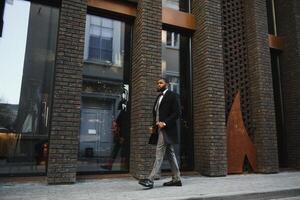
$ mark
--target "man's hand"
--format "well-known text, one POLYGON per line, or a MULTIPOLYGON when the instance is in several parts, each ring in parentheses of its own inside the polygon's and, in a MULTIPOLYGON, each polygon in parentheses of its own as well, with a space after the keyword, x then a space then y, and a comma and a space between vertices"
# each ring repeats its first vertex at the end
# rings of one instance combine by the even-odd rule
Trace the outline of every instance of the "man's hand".
POLYGON ((157 125, 160 129, 164 128, 166 125, 166 123, 164 122, 158 122, 157 125))
POLYGON ((152 134, 154 133, 154 128, 153 127, 149 127, 149 133, 152 134))

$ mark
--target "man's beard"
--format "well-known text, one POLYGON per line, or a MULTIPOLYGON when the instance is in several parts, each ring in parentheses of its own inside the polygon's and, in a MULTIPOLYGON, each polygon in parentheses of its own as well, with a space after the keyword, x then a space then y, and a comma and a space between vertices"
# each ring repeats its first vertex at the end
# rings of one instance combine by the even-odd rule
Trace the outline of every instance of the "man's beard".
POLYGON ((159 88, 158 87, 157 92, 162 92, 167 88, 165 87, 161 87, 163 88, 159 88))

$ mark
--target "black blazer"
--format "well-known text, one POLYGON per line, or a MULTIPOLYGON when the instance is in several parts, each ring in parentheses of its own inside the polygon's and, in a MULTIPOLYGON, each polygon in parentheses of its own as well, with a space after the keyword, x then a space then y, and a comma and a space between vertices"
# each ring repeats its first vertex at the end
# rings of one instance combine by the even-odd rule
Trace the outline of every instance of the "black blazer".
MULTIPOLYGON (((167 123, 166 124, 166 126, 161 130, 163 130, 164 142, 167 144, 176 144, 178 143, 178 139, 177 120, 180 115, 180 105, 177 94, 169 90, 168 89, 162 100, 158 109, 159 111, 159 121, 167 123)), ((159 129, 155 129, 156 131, 151 136, 149 142, 149 144, 157 144, 158 137, 158 133, 157 130, 159 129)), ((156 127, 156 115, 155 106, 159 98, 159 96, 158 96, 154 104, 153 109, 153 127, 156 127)))

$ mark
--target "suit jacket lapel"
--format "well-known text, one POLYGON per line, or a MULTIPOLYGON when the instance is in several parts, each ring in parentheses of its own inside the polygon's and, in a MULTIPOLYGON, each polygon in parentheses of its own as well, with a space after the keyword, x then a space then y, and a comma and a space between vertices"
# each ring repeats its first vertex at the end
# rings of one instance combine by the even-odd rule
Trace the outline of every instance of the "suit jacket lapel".
POLYGON ((169 96, 170 92, 171 91, 167 90, 163 97, 161 102, 159 106, 160 109, 160 106, 164 104, 167 100, 168 96, 169 96))

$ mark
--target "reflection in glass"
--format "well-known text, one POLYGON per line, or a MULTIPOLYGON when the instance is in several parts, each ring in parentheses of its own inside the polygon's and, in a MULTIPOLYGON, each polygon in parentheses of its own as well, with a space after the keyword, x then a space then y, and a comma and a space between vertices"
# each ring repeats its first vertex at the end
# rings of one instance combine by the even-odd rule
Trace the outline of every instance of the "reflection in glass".
POLYGON ((179 34, 174 32, 169 32, 169 31, 167 32, 166 47, 180 48, 179 47, 179 34))
MULTIPOLYGON (((174 92, 178 94, 180 99, 181 105, 181 109, 182 115, 178 121, 178 132, 179 144, 174 146, 177 159, 181 169, 186 170, 191 170, 193 166, 193 145, 191 119, 191 107, 190 72, 190 60, 189 37, 177 33, 164 30, 162 32, 162 76, 167 78, 169 81, 169 89, 174 92)), ((169 169, 169 165, 167 161, 164 161, 162 169, 169 169)))
POLYGON ((181 0, 162 0, 162 7, 173 8, 171 9, 179 10, 179 1, 181 0))
MULTIPOLYGON (((170 47, 174 47, 174 37, 175 33, 173 32, 163 30, 162 33, 162 76, 167 78, 169 81, 169 89, 174 92, 178 94, 180 94, 179 86, 180 72, 179 55, 180 53, 179 48, 168 48, 170 47)), ((179 144, 175 145, 174 146, 175 152, 179 166, 181 165, 180 152, 180 137, 178 136, 179 140, 179 144)), ((162 169, 169 169, 169 165, 166 159, 163 163, 162 169)), ((178 126, 179 131, 178 132, 180 136, 180 129, 178 126)), ((179 125, 180 121, 178 120, 177 124, 179 125)), ((179 37, 179 34, 175 34, 178 35, 179 37)))
POLYGON ((125 49, 126 43, 130 43, 130 39, 125 41, 125 37, 131 36, 127 34, 128 26, 123 22, 97 16, 88 15, 86 23, 85 52, 85 56, 83 73, 84 77, 82 88, 81 123, 80 136, 80 142, 78 168, 78 172, 86 172, 101 171, 105 172, 116 171, 128 171, 129 155, 129 93, 128 72, 129 67, 123 63, 127 59, 125 52, 129 49, 125 49))
POLYGON ((45 173, 45 163, 47 162, 48 146, 48 129, 49 113, 51 102, 51 88, 55 57, 55 49, 57 33, 58 17, 59 13, 58 9, 33 3, 26 1, 14 1, 11 3, 7 2, 5 6, 4 19, 5 25, 3 31, 3 36, 0 41, 0 58, 1 62, 0 89, 0 174, 37 173, 45 173))
POLYGON ((162 7, 169 8, 179 11, 186 12, 190 12, 190 0, 162 0, 162 7))
POLYGON ((100 64, 104 64, 117 66, 121 67, 123 65, 124 39, 124 34, 119 34, 124 32, 125 24, 118 21, 91 15, 87 15, 86 26, 85 44, 85 49, 84 58, 86 61, 95 62, 100 64))

